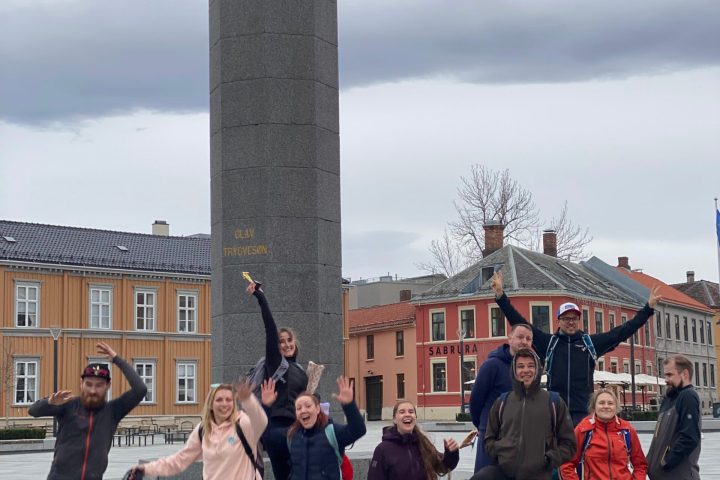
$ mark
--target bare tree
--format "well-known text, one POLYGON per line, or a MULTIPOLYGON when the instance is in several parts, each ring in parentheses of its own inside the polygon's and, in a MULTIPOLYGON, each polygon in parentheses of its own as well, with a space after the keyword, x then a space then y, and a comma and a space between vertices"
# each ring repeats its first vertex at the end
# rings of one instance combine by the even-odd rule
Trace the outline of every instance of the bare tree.
POLYGON ((447 229, 445 229, 442 236, 439 240, 433 240, 429 249, 432 257, 432 261, 428 263, 425 262, 416 264, 416 268, 433 274, 442 273, 448 278, 458 273, 468 266, 469 262, 468 258, 464 253, 462 248, 450 235, 447 229))
MULTIPOLYGON (((498 221, 504 225, 504 237, 507 243, 518 245, 531 250, 539 250, 541 246, 540 237, 540 216, 531 192, 523 187, 510 176, 509 170, 495 171, 483 165, 472 165, 470 178, 461 177, 461 185, 458 189, 458 201, 454 202, 458 218, 450 223, 440 239, 432 242, 429 250, 432 257, 431 263, 416 264, 418 268, 431 273, 443 273, 449 277, 482 258, 485 244, 484 225, 490 221, 498 221)), ((558 257, 575 261, 588 257, 584 250, 592 240, 588 230, 575 225, 568 217, 567 201, 558 219, 553 218, 549 225, 557 232, 558 257)))
POLYGON ((591 254, 585 250, 594 238, 590 236, 588 227, 583 230, 580 226, 574 224, 568 217, 568 204, 566 200, 559 216, 557 219, 553 218, 551 222, 551 228, 555 230, 557 235, 557 257, 570 261, 577 261, 587 259, 591 254))
POLYGON ((462 177, 458 193, 459 201, 454 203, 459 218, 449 225, 454 238, 464 247, 469 258, 474 261, 482 258, 482 250, 485 244, 484 227, 485 223, 492 220, 501 222, 505 227, 504 236, 508 241, 525 247, 531 247, 532 233, 539 225, 539 213, 534 203, 531 192, 520 185, 511 177, 508 169, 501 172, 494 171, 483 165, 473 165, 470 178, 462 177))
POLYGON ((14 363, 12 346, 11 348, 5 338, 3 338, 3 353, 1 358, 0 356, 0 386, 4 395, 4 411, 5 429, 9 428, 9 420, 11 404, 11 401, 14 394, 14 363))

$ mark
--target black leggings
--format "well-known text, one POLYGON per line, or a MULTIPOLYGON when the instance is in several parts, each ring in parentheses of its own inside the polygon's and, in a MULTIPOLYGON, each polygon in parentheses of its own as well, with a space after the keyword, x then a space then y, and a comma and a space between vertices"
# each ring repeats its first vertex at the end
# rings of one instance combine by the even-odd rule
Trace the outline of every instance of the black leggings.
POLYGON ((274 476, 276 480, 289 480, 291 469, 290 457, 287 440, 287 432, 294 421, 287 419, 271 419, 261 438, 263 445, 270 459, 274 476))
POLYGON ((514 480, 510 477, 507 477, 502 471, 500 467, 496 465, 491 465, 484 467, 472 476, 470 480, 514 480))

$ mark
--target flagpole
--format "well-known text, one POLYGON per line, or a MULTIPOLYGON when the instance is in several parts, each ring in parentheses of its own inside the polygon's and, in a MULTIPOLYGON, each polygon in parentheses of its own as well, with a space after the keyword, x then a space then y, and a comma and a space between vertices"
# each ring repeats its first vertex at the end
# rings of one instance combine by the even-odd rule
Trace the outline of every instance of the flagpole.
POLYGON ((720 210, 718 210, 718 199, 716 196, 714 199, 715 203, 716 213, 716 233, 717 237, 716 240, 717 244, 718 266, 718 293, 720 299, 720 210))

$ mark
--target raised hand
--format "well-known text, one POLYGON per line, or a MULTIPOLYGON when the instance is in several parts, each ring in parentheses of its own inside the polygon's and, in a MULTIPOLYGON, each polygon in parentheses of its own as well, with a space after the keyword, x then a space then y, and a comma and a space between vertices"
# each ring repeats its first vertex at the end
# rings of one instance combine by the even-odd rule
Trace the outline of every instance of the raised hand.
POLYGON ((261 402, 264 406, 269 407, 276 401, 277 397, 277 393, 275 389, 276 383, 272 378, 268 378, 261 385, 261 402))
POLYGON ((504 277, 500 270, 496 270, 491 279, 491 288, 495 294, 496 298, 500 298, 503 294, 504 277))
POLYGON ((71 400, 74 396, 71 391, 63 390, 51 394, 48 398, 48 403, 51 405, 61 405, 71 400))
POLYGON ((652 288, 647 302, 650 307, 654 309, 659 301, 663 298, 660 294, 660 286, 655 284, 652 288))
POLYGON ((444 446, 446 451, 452 452, 457 450, 460 448, 458 444, 454 439, 450 438, 446 438, 445 440, 444 438, 444 446))
POLYGON ((344 405, 348 404, 352 402, 354 397, 353 392, 353 382, 347 379, 347 377, 341 376, 337 378, 338 394, 333 394, 333 398, 337 399, 340 403, 344 405))
POLYGON ((252 282, 246 287, 246 292, 250 295, 251 295, 256 291, 254 290, 259 289, 258 283, 252 282))
POLYGON ((102 355, 105 355, 108 359, 112 361, 117 355, 117 354, 108 344, 103 342, 100 342, 96 344, 97 352, 102 355))
POLYGON ((243 380, 235 385, 236 392, 235 397, 237 401, 242 402, 248 399, 252 393, 253 389, 254 391, 254 386, 250 384, 248 380, 243 380))

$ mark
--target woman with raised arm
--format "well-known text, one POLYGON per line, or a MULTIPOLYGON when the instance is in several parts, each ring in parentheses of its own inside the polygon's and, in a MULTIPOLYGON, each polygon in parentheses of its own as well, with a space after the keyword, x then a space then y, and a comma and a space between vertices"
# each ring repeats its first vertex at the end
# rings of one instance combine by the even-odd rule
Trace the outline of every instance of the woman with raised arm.
POLYGON ((267 408, 268 426, 262 437, 262 443, 271 461, 274 477, 278 480, 288 480, 290 476, 290 466, 287 439, 288 430, 295 420, 295 401, 301 392, 306 390, 308 382, 307 374, 297 362, 298 344, 295 334, 290 328, 283 327, 278 330, 264 294, 257 283, 251 282, 246 290, 257 299, 260 306, 266 337, 265 360, 265 379, 275 378, 276 400, 267 408))
POLYGON ((396 479, 411 480, 433 480, 448 473, 456 467, 459 461, 459 446, 456 441, 450 438, 444 439, 444 453, 439 453, 427 435, 417 425, 417 419, 414 403, 400 399, 393 408, 393 426, 385 429, 381 442, 376 448, 373 455, 368 475, 368 480, 392 480, 396 479))
POLYGON ((289 447, 292 472, 291 480, 318 480, 323 479, 340 480, 342 459, 345 448, 361 438, 366 432, 365 423, 354 400, 352 382, 342 376, 337 379, 338 393, 333 395, 341 404, 348 423, 346 425, 335 423, 322 411, 318 397, 308 392, 301 393, 295 401, 296 420, 288 431, 287 440, 289 447))
POLYGON ((256 463, 258 441, 267 424, 267 417, 248 384, 241 384, 233 396, 233 386, 229 384, 220 384, 211 389, 206 399, 202 414, 202 421, 192 432, 183 448, 175 454, 144 464, 135 466, 134 471, 142 471, 144 475, 165 477, 176 475, 186 470, 194 461, 203 460, 203 480, 248 479, 263 480, 256 463), (236 399, 241 403, 242 411, 237 410, 236 399))

